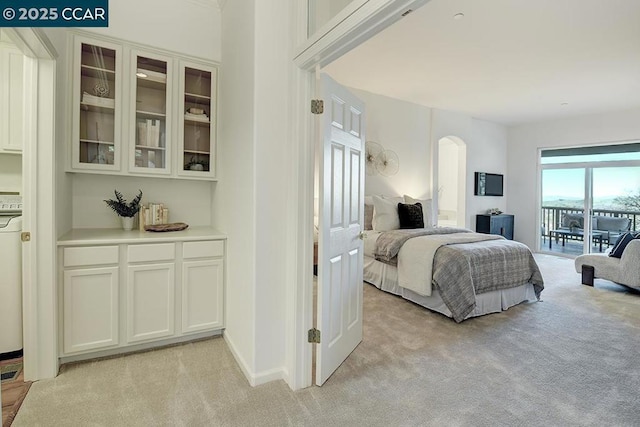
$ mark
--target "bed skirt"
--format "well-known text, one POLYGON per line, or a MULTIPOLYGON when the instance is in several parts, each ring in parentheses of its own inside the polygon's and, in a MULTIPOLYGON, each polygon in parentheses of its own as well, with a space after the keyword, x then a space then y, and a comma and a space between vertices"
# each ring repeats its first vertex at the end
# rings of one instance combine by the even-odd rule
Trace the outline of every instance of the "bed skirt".
MULTIPOLYGON (((363 280, 386 292, 403 297, 405 299, 449 317, 453 316, 440 296, 438 290, 434 286, 431 296, 422 296, 410 290, 398 286, 398 272, 397 267, 378 261, 371 257, 364 256, 364 269, 363 280)), ((532 283, 527 284, 507 289, 488 292, 476 295, 476 307, 466 318, 499 312, 526 301, 537 301, 532 283)))

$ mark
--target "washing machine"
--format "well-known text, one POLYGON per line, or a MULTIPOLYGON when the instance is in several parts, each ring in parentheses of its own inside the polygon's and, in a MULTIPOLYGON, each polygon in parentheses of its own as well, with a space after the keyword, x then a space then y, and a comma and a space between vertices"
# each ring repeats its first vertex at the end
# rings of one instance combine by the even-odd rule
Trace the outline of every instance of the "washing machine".
POLYGON ((22 246, 21 242, 22 222, 21 212, 22 208, 22 201, 20 196, 10 196, 0 195, 0 302, 2 306, 0 310, 0 323, 2 330, 0 334, 0 359, 4 359, 19 356, 23 348, 22 307, 22 246))

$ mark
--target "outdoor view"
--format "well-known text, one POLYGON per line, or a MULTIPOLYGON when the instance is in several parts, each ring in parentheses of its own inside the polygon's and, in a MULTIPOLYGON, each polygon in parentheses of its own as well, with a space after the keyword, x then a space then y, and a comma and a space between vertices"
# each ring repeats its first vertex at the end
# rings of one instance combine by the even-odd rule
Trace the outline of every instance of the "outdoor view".
MULTIPOLYGON (((593 190, 593 200, 594 208, 613 210, 633 210, 640 211, 640 166, 631 168, 610 168, 594 169, 593 190)), ((565 207, 582 209, 584 205, 584 169, 553 169, 544 171, 542 183, 543 193, 543 206, 565 207)))
POLYGON ((598 167, 598 162, 621 160, 640 160, 640 153, 625 153, 573 156, 543 157, 542 164, 583 163, 592 170, 592 235, 584 236, 585 178, 588 169, 584 167, 560 169, 542 169, 542 213, 541 242, 544 248, 552 251, 578 255, 584 251, 584 240, 591 241, 591 245, 587 245, 591 252, 601 252, 614 243, 620 235, 627 231, 640 231, 640 166, 610 167, 598 167))

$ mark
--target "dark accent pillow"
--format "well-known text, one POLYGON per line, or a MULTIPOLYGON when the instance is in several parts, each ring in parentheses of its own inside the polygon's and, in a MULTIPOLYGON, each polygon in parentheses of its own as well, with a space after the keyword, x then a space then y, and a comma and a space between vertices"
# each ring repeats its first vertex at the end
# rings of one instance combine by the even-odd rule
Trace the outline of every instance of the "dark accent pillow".
POLYGON ((424 221, 422 207, 421 203, 410 204, 398 203, 398 212, 400 223, 400 229, 407 229, 424 228, 424 221))
POLYGON ((640 237, 640 233, 636 235, 635 233, 627 232, 620 235, 610 252, 609 255, 611 257, 621 258, 622 254, 623 254, 624 250, 632 239, 640 237))

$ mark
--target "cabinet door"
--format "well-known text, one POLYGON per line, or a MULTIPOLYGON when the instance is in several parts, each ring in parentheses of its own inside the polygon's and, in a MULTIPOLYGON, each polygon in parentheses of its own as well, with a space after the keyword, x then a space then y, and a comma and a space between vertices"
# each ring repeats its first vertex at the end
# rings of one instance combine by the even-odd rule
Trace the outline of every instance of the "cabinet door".
POLYGON ((23 55, 19 50, 2 46, 0 50, 0 121, 2 125, 0 128, 0 151, 7 153, 21 153, 22 149, 23 131, 23 116, 24 94, 23 69, 23 55))
POLYGON ((133 115, 130 121, 129 140, 131 141, 129 153, 129 168, 131 172, 138 172, 146 174, 169 174, 171 157, 171 101, 172 61, 169 57, 132 50, 131 56, 131 111, 133 115))
POLYGON ((117 45, 76 36, 74 40, 73 117, 72 151, 72 168, 77 169, 106 170, 120 170, 121 150, 121 47, 117 45))
POLYGON ((63 298, 63 346, 65 354, 118 345, 118 267, 104 267, 100 268, 69 270, 64 271, 63 298))
POLYGON ((185 176, 209 178, 215 178, 216 172, 216 103, 217 69, 212 67, 181 61, 180 66, 180 114, 178 118, 179 128, 179 145, 177 165, 178 175, 185 176))
POLYGON ((223 299, 224 279, 223 262, 222 258, 213 260, 189 261, 183 262, 182 293, 182 332, 186 333, 220 328, 224 326, 223 299))
POLYGON ((174 334, 174 326, 175 308, 174 304, 175 274, 174 263, 164 263, 160 264, 138 265, 128 266, 127 297, 127 339, 129 343, 157 338, 170 336, 174 334))

